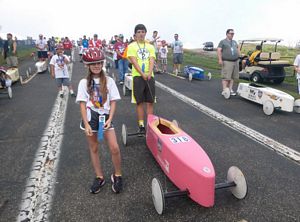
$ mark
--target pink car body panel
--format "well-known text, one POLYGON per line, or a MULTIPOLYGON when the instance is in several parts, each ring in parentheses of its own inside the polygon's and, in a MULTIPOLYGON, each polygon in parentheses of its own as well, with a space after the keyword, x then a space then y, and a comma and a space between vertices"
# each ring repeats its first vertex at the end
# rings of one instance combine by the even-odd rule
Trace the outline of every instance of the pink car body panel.
POLYGON ((148 147, 156 160, 164 172, 173 183, 181 190, 188 190, 190 198, 199 204, 205 207, 212 207, 214 204, 215 182, 215 173, 214 168, 208 156, 201 146, 187 134, 168 120, 152 115, 148 115, 148 119, 146 137, 146 142, 148 147))

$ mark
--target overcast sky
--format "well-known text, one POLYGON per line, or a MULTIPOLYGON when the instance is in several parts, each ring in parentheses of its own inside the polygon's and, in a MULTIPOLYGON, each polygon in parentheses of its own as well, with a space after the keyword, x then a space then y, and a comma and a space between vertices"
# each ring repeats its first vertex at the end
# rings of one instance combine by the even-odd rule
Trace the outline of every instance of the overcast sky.
POLYGON ((96 32, 101 39, 109 39, 115 34, 123 33, 126 39, 132 36, 135 24, 144 23, 148 29, 147 38, 151 37, 153 31, 157 29, 160 37, 168 42, 172 41, 174 33, 178 33, 186 48, 201 48, 204 41, 212 41, 216 44, 225 37, 226 28, 233 28, 236 34, 234 38, 237 40, 245 38, 272 37, 283 38, 286 45, 291 45, 300 40, 299 16, 300 10, 300 0, 252 0, 248 1, 236 0, 187 0, 181 1, 153 0, 149 1, 125 0, 113 0, 109 1, 93 0, 89 1, 37 0, 0 0, 0 25, 2 34, 10 32, 20 38, 30 36, 36 39, 41 32, 45 37, 58 36, 68 36, 75 40, 84 35, 91 36, 96 32))

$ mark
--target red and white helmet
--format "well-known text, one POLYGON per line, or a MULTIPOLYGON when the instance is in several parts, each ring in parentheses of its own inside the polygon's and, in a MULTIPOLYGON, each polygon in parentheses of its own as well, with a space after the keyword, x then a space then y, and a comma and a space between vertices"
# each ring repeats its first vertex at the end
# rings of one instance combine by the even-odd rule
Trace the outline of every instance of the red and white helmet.
POLYGON ((5 73, 6 75, 7 69, 5 67, 1 66, 0 67, 0 72, 5 73))
POLYGON ((105 56, 102 50, 96 47, 92 48, 90 48, 85 51, 84 52, 82 56, 83 61, 85 64, 89 64, 98 63, 105 60, 105 56))

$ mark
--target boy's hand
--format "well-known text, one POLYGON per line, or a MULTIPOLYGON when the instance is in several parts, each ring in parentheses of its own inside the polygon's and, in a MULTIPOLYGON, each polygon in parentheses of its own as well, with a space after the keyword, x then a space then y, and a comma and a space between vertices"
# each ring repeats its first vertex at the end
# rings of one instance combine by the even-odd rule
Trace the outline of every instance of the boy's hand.
POLYGON ((146 82, 148 78, 147 77, 143 72, 142 77, 146 82))

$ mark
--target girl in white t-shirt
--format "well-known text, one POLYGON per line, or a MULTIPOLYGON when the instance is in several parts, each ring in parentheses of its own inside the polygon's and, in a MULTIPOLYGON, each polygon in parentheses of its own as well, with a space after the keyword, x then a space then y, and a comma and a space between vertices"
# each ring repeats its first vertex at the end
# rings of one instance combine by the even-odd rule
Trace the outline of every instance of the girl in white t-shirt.
POLYGON ((99 144, 97 134, 101 126, 101 121, 105 117, 104 126, 104 138, 107 142, 111 153, 115 172, 111 175, 112 189, 115 193, 119 193, 122 189, 121 162, 121 157, 119 147, 117 141, 115 132, 112 121, 116 108, 116 100, 120 100, 120 95, 113 79, 104 74, 103 67, 105 57, 103 51, 98 48, 90 48, 84 52, 82 57, 84 62, 88 67, 88 76, 79 82, 76 102, 80 103, 80 108, 82 119, 80 126, 81 129, 85 131, 89 147, 91 160, 96 176, 96 177, 89 191, 94 194, 99 193, 101 188, 105 183, 103 172, 100 164, 98 146, 99 144))

